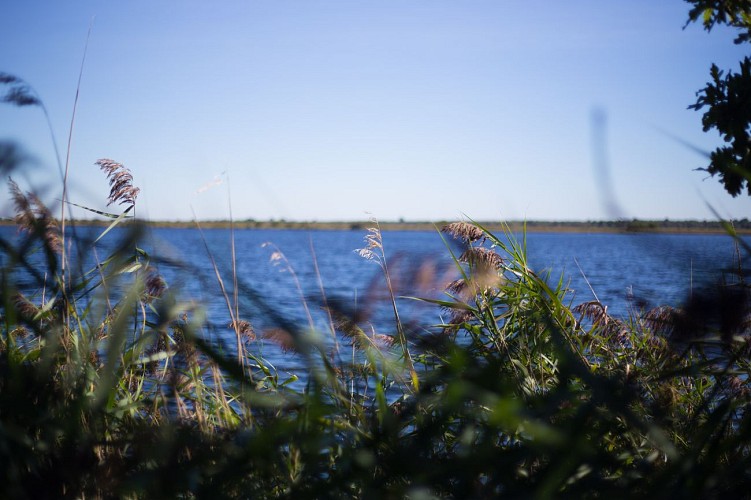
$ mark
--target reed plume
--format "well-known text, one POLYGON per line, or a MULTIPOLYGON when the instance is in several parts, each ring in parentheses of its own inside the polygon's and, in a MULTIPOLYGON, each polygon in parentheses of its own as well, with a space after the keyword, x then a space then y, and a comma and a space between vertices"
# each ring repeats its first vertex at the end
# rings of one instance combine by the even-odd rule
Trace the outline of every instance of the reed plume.
POLYGON ((145 303, 149 303, 163 296, 167 289, 167 285, 165 281, 155 268, 149 266, 147 270, 147 275, 145 280, 144 301, 145 303))
POLYGON ((62 249, 62 243, 61 232, 56 221, 47 207, 35 194, 31 192, 23 193, 15 181, 9 179, 10 190, 16 212, 15 220, 20 230, 34 235, 40 238, 45 244, 48 249, 55 253, 60 253, 62 249))
POLYGON ((34 93, 31 87, 23 79, 7 73, 0 72, 0 85, 5 85, 9 86, 5 94, 0 101, 21 107, 26 106, 32 106, 41 105, 41 101, 34 93))
POLYGON ((669 306, 658 306, 646 312, 644 316, 645 323, 653 332, 668 336, 673 331, 679 318, 684 313, 680 310, 669 306))
POLYGON ((471 321, 475 317, 472 310, 463 308, 451 308, 445 307, 442 309, 450 314, 448 321, 445 327, 443 327, 443 332, 448 333, 455 332, 460 326, 471 321))
POLYGON ((368 260, 374 260, 381 264, 384 259, 381 233, 379 227, 370 227, 365 238, 366 247, 355 250, 360 256, 368 260))
POLYGON ((457 291, 463 287, 467 288, 462 292, 470 296, 489 291, 500 286, 503 280, 502 271, 504 262, 501 256, 492 250, 482 247, 473 247, 471 246, 462 253, 458 260, 469 265, 469 270, 468 281, 462 284, 459 280, 448 285, 453 287, 457 291))
POLYGON ((467 284, 465 278, 459 278, 454 280, 447 285, 445 289, 448 292, 455 295, 461 295, 465 292, 467 288, 467 284))
POLYGON ((623 340, 628 329, 627 324, 607 313, 607 306, 596 300, 582 303, 572 308, 572 312, 579 314, 584 318, 588 319, 594 324, 603 329, 603 333, 609 337, 615 336, 619 341, 623 340))
MULTIPOLYGON (((442 306, 442 310, 450 314, 448 324, 444 328, 444 332, 449 332, 456 331, 458 326, 471 320, 473 316, 471 309, 464 307, 459 307, 457 303, 456 307, 442 306)), ((458 300, 460 304, 464 304, 471 299, 472 293, 470 287, 464 278, 459 278, 450 282, 445 288, 445 292, 453 296, 458 300)))
POLYGON ((26 195, 23 194, 16 182, 9 178, 9 186, 15 209, 16 214, 15 219, 16 222, 22 230, 27 229, 31 229, 34 225, 35 218, 31 204, 26 195))
POLYGON ((275 343, 281 348, 283 352, 298 351, 296 342, 292 334, 283 328, 275 327, 276 328, 271 328, 263 332, 262 337, 275 343))
POLYGON ((372 346, 383 347, 391 347, 395 344, 396 340, 393 336, 382 334, 374 333, 369 337, 362 328, 358 325, 354 319, 341 311, 331 307, 325 308, 332 319, 333 328, 342 334, 352 342, 352 345, 359 349, 365 349, 372 346))
POLYGON ((472 224, 465 222, 454 222, 446 225, 441 229, 441 231, 463 241, 469 244, 481 240, 485 240, 486 236, 483 230, 472 224))
POLYGON ((357 324, 355 320, 341 311, 332 307, 328 307, 326 310, 332 318, 334 329, 340 332, 346 337, 351 339, 355 339, 361 335, 365 335, 362 329, 357 324))
POLYGON ((371 338, 376 346, 391 347, 395 345, 396 341, 394 337, 390 335, 374 333, 371 338))
POLYGON ((504 262, 502 257, 497 253, 492 250, 482 247, 472 247, 465 250, 459 258, 459 261, 467 263, 477 271, 484 272, 496 271, 501 270, 504 262))
POLYGON ((95 164, 99 166, 107 175, 110 187, 110 193, 108 197, 108 206, 112 204, 120 204, 118 205, 129 204, 131 209, 135 204, 136 199, 141 189, 133 186, 133 180, 131 172, 123 165, 110 159, 99 159, 95 164))
POLYGON ((366 245, 364 248, 356 250, 359 255, 369 260, 375 260, 381 268, 385 279, 394 316, 397 333, 397 336, 393 339, 401 345, 403 357, 411 376, 412 386, 416 392, 419 388, 419 381, 414 367, 414 363, 408 345, 405 331, 397 307, 394 286, 387 261, 380 226, 376 218, 371 218, 372 225, 369 229, 365 239, 366 245))
POLYGON ((32 322, 40 313, 40 309, 21 293, 17 293, 13 298, 13 304, 18 315, 26 322, 32 322))
POLYGON ((607 312, 607 307, 597 300, 593 300, 579 304, 572 308, 572 312, 582 315, 594 323, 602 324, 606 324, 614 320, 607 312))
POLYGON ((228 328, 234 330, 244 337, 249 340, 256 340, 256 335, 254 329, 249 321, 240 319, 232 321, 228 324, 228 328))

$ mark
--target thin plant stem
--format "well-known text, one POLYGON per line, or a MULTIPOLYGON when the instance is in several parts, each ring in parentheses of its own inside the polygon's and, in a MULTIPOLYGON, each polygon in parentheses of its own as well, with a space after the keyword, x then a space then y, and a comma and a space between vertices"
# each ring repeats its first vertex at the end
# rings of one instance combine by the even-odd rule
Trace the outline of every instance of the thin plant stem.
POLYGON ((212 264, 213 269, 223 297, 225 301, 236 335, 237 351, 237 358, 238 364, 244 371, 245 363, 242 346, 242 339, 237 326, 238 319, 236 315, 220 273, 217 264, 209 247, 200 224, 194 212, 194 222, 198 230, 205 248, 212 264))
POLYGON ((339 345, 333 318, 331 312, 330 308, 329 308, 320 270, 318 264, 317 257, 311 236, 309 242, 314 270, 321 294, 321 299, 323 307, 327 314, 330 329, 334 343, 334 347, 337 358, 339 355, 339 345))
POLYGON ((404 358, 411 377, 412 384, 414 391, 419 390, 419 381, 416 373, 404 330, 399 314, 396 303, 396 299, 390 274, 386 259, 386 254, 383 241, 381 229, 377 219, 373 219, 377 229, 377 233, 380 255, 379 263, 384 273, 390 300, 395 320, 396 327, 404 358))
MULTIPOLYGON (((231 194, 229 178, 229 174, 227 174, 227 187, 228 205, 230 228, 231 259, 233 283, 233 298, 235 309, 235 317, 239 319, 239 292, 238 287, 236 250, 235 231, 235 227, 232 209, 231 194)), ((240 327, 235 323, 235 329, 240 327)))
MULTIPOLYGON (((62 241, 61 270, 63 286, 63 293, 65 293, 66 271, 66 261, 67 259, 65 237, 66 219, 65 209, 67 201, 68 180, 73 133, 78 102, 80 94, 80 89, 90 37, 93 26, 94 18, 92 18, 87 33, 83 56, 80 67, 70 124, 67 143, 66 156, 63 178, 63 187, 61 207, 61 235, 62 241)), ((67 325, 67 311, 65 314, 67 325)))

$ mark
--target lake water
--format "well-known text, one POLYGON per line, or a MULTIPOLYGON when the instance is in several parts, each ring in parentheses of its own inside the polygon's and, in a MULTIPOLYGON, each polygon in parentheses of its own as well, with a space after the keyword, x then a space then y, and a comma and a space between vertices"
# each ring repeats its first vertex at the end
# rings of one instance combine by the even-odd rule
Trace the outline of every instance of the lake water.
MULTIPOLYGON (((393 312, 386 298, 383 275, 377 263, 363 259, 355 250, 364 246, 365 231, 235 230, 235 243, 241 317, 251 322, 258 332, 285 322, 308 325, 306 304, 316 328, 326 331, 327 318, 321 305, 334 301, 347 311, 359 314, 376 333, 393 334, 393 312)), ((531 233, 526 236, 529 265, 539 273, 549 269, 555 281, 563 274, 570 290, 569 299, 574 305, 598 297, 615 315, 626 315, 630 308, 680 304, 692 290, 710 282, 716 282, 735 261, 736 250, 732 238, 720 235, 610 234, 591 233, 531 233)), ((172 289, 179 291, 180 296, 204 304, 208 313, 209 330, 231 346, 235 337, 228 328, 229 315, 216 278, 209 253, 214 257, 227 289, 232 288, 231 243, 230 230, 220 229, 198 230, 157 228, 149 231, 139 245, 154 257, 153 262, 172 289)), ((397 296, 440 297, 444 286, 456 276, 448 247, 437 232, 398 231, 383 233, 384 246, 397 296)), ((397 302, 403 321, 423 326, 440 323, 444 313, 439 308, 406 298, 398 298, 397 302)), ((82 252, 85 267, 107 255, 107 249, 125 232, 114 233, 99 244, 96 254, 88 250, 82 252)), ((16 238, 14 228, 0 228, 0 236, 8 242, 16 238)), ((101 228, 77 228, 81 236, 97 235, 101 228)))

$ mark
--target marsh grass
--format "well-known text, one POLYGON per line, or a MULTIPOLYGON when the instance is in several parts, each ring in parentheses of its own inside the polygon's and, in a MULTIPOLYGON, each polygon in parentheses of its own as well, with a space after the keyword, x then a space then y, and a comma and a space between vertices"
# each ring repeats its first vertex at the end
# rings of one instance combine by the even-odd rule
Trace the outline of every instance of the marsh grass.
MULTIPOLYGON (((446 283, 445 297, 419 299, 449 312, 449 322, 436 326, 429 340, 400 326, 394 287, 386 296, 394 311, 394 335, 362 329, 363 316, 355 317, 335 298, 322 298, 332 340, 317 334, 312 319, 305 325, 279 324, 258 334, 236 300, 244 292, 242 278, 233 273, 231 289, 224 288, 228 324, 239 336, 236 352, 213 341, 204 311, 169 287, 138 243, 139 226, 95 268, 68 282, 70 302, 64 302, 55 282, 44 277, 56 273, 58 253, 45 232, 50 227, 38 201, 11 186, 25 228, 18 243, 3 241, 7 263, 2 275, 2 339, 0 353, 0 412, 4 494, 12 496, 202 496, 208 494, 233 497, 410 496, 425 492, 439 496, 531 496, 628 494, 700 496, 741 492, 747 484, 749 342, 742 325, 732 324, 732 332, 712 331, 711 322, 695 328, 689 340, 681 333, 683 313, 666 307, 627 318, 613 318, 599 301, 571 306, 564 278, 533 271, 526 260, 526 243, 508 231, 500 237, 469 221, 443 229, 446 236, 460 240, 458 252, 447 242, 458 278, 446 283), (260 336, 304 359, 309 371, 302 385, 281 379, 255 346, 260 336), (20 268, 40 280, 31 293, 14 282, 20 268), (72 324, 68 328, 59 307, 67 307, 72 324), (47 258, 34 260, 33 249, 40 248, 47 258), (341 346, 349 346, 353 353, 347 360, 341 346)), ((379 264, 382 280, 394 282, 380 233, 369 230, 365 247, 379 264)), ((294 270, 278 248, 270 247, 273 259, 293 278, 294 270)), ((446 273, 416 269, 426 282, 446 273)), ((212 259, 217 282, 223 282, 219 265, 212 259)), ((309 308, 308 298, 300 293, 301 307, 309 308)))

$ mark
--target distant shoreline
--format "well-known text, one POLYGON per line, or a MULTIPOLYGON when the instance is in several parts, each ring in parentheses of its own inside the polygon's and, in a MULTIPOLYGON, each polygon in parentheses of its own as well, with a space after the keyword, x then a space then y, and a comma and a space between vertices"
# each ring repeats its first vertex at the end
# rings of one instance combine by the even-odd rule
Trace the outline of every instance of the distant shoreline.
MULTIPOLYGON (((508 222, 507 226, 498 222, 475 221, 492 232, 502 232, 506 226, 514 232, 520 232, 525 225, 528 233, 546 233, 557 232, 580 233, 659 233, 682 234, 728 234, 721 222, 688 220, 684 221, 656 220, 635 220, 603 221, 514 221, 508 222)), ((310 222, 298 221, 282 221, 272 220, 268 221, 242 220, 233 223, 235 229, 277 229, 300 230, 366 230, 374 225, 371 221, 310 222)), ((194 228, 198 225, 204 229, 226 229, 231 227, 232 223, 226 220, 192 221, 138 221, 150 227, 163 228, 194 228)), ((385 231, 434 231, 453 221, 438 221, 434 222, 420 221, 381 221, 378 226, 385 231)), ((738 235, 751 235, 751 221, 744 219, 739 221, 733 221, 733 226, 738 235)), ((72 221, 68 224, 83 226, 107 226, 111 222, 107 220, 87 220, 72 221)), ((0 226, 16 225, 12 219, 0 219, 0 226)))

